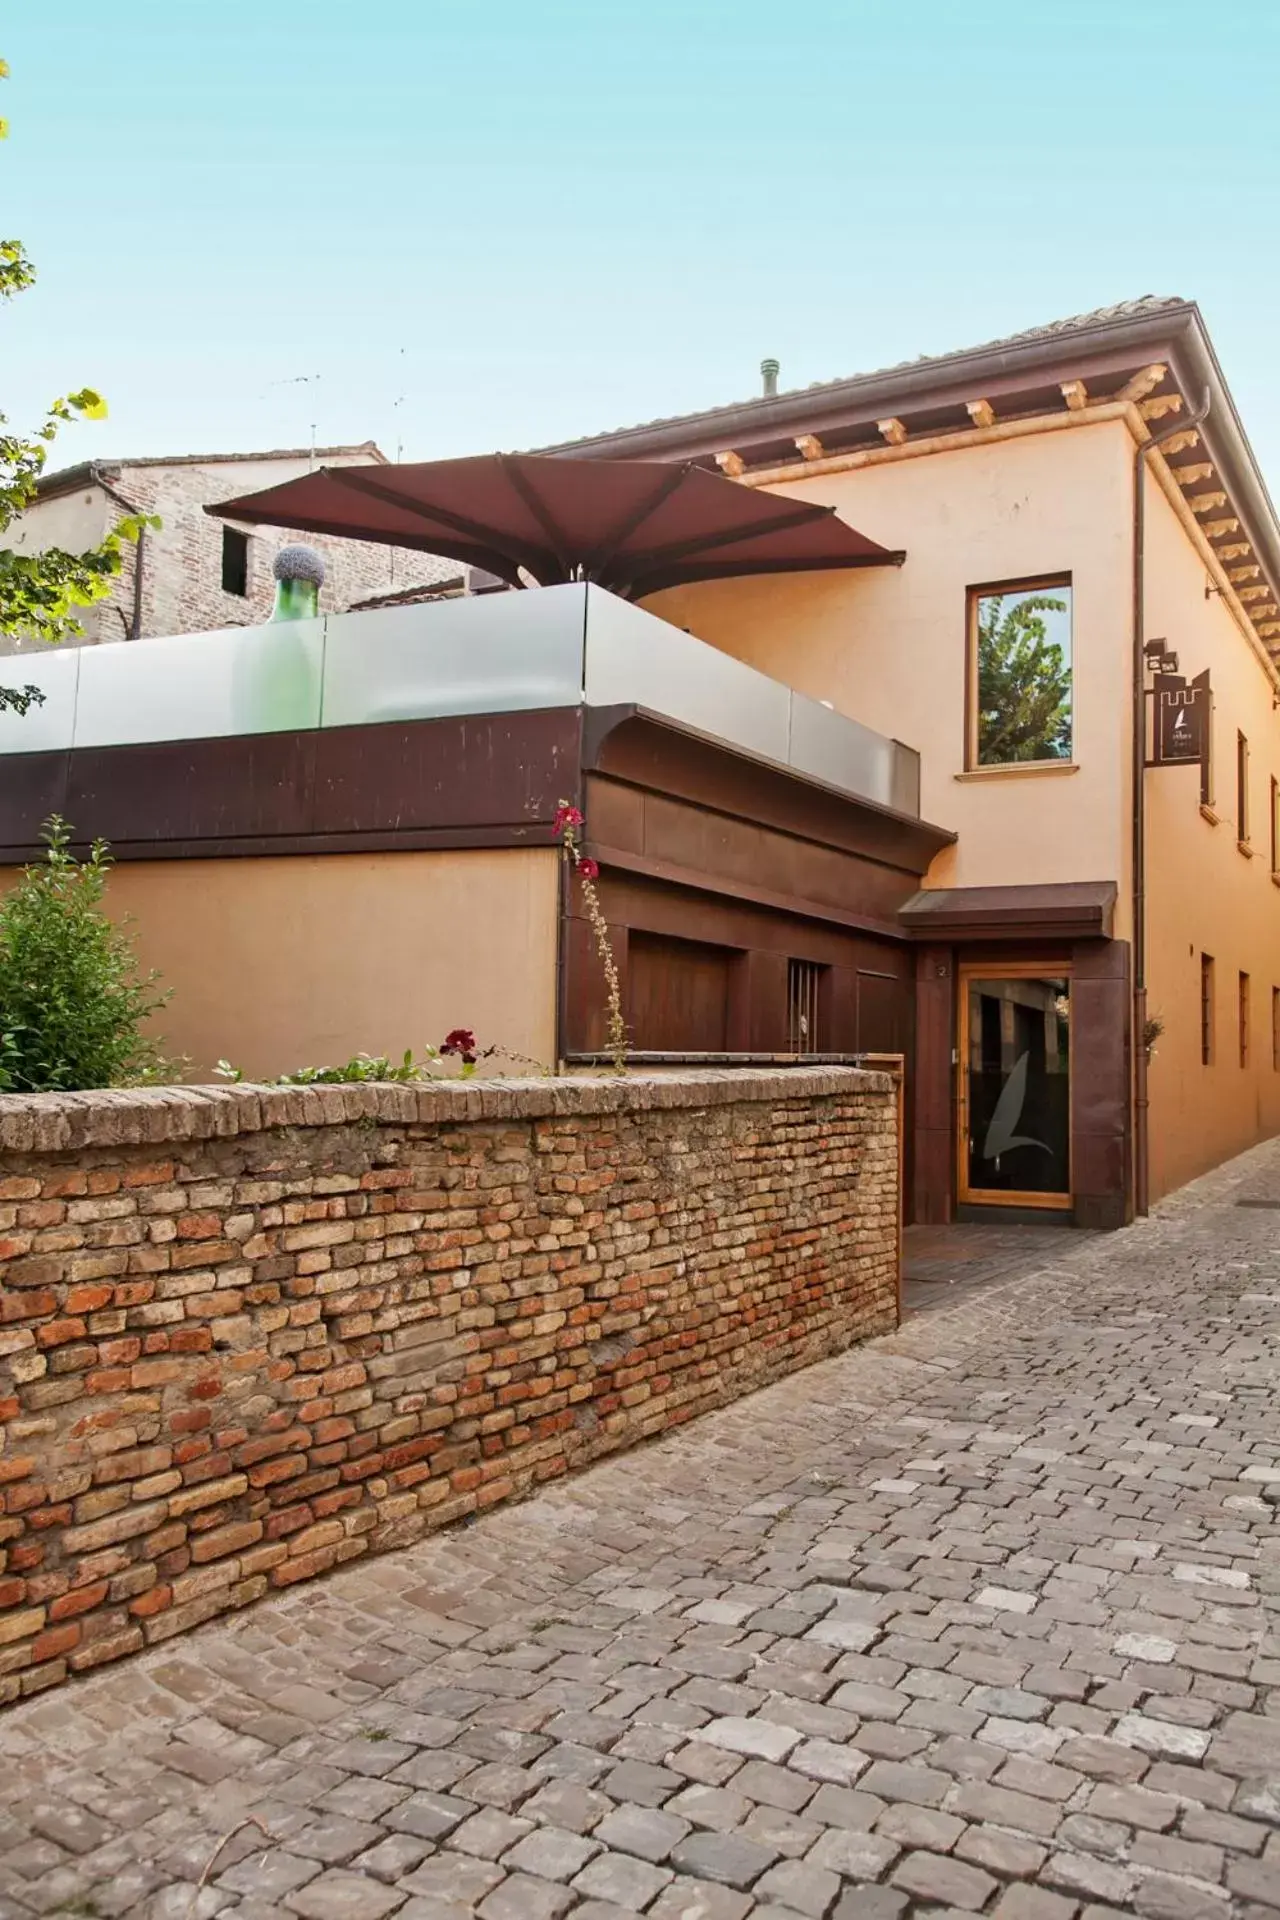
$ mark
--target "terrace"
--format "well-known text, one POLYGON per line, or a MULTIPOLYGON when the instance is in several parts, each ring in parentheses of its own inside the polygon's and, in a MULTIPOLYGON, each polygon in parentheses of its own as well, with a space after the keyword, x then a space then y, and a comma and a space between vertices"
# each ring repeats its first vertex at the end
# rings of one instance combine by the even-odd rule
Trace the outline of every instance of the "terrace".
MULTIPOLYGON (((803 695, 592 583, 577 582, 523 592, 478 595, 420 605, 23 656, 19 678, 39 686, 45 699, 24 717, 0 714, 0 754, 12 762, 0 796, 0 843, 13 848, 31 841, 37 811, 70 810, 73 787, 71 756, 107 749, 560 709, 626 710, 656 717, 855 800, 913 818, 919 818, 919 757, 911 748, 803 695)), ((81 812, 76 825, 94 826, 81 812)))

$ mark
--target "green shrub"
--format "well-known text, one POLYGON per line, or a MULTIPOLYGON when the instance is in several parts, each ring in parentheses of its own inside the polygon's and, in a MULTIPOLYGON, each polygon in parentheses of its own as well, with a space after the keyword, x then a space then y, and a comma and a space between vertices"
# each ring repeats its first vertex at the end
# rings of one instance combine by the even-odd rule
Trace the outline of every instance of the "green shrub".
POLYGON ((95 840, 87 859, 79 861, 68 851, 71 829, 54 815, 41 831, 48 848, 42 863, 27 867, 16 885, 0 902, 0 1089, 20 1092, 86 1090, 133 1084, 158 1078, 165 1065, 152 1041, 143 1036, 142 1025, 170 996, 154 992, 157 975, 140 975, 127 921, 123 926, 110 920, 100 906, 112 863, 107 844, 95 840))
MULTIPOLYGON (((371 1056, 361 1052, 341 1065, 304 1068, 256 1084, 280 1086, 299 1086, 377 1082, 395 1082, 416 1083, 433 1077, 428 1062, 415 1062, 411 1050, 407 1050, 401 1062, 393 1064, 388 1056, 371 1056)), ((217 1075, 234 1083, 242 1083, 245 1079, 244 1070, 221 1059, 216 1066, 217 1075)))

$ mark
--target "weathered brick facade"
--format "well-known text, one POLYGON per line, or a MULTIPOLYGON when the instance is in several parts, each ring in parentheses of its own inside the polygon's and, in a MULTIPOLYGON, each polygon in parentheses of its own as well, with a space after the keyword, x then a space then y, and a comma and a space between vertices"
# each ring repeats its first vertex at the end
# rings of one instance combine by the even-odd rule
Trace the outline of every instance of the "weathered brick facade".
POLYGON ((247 1088, 4 1098, 0 1110, 0 1703, 47 1687, 358 1556, 395 1546, 644 1438, 897 1322, 897 1090, 891 1077, 841 1068, 660 1077, 277 1090, 247 1088))
MULTIPOLYGON (((205 513, 204 506, 306 474, 311 456, 299 450, 233 456, 123 461, 48 475, 33 506, 16 523, 18 546, 65 545, 77 551, 95 545, 128 510, 160 516, 162 527, 148 530, 141 546, 125 545, 121 572, 104 600, 78 614, 84 645, 129 639, 137 604, 142 638, 259 624, 269 617, 274 601, 273 559, 283 545, 301 540, 324 554, 328 574, 320 597, 321 612, 340 612, 372 597, 459 576, 459 564, 425 552, 264 527, 242 528, 248 535, 247 592, 242 595, 222 589, 222 522, 205 513), (139 552, 142 557, 142 595, 135 601, 139 552)), ((358 447, 317 449, 317 462, 331 466, 366 464, 381 457, 372 442, 358 447)), ((19 638, 0 643, 2 653, 29 650, 19 638)))

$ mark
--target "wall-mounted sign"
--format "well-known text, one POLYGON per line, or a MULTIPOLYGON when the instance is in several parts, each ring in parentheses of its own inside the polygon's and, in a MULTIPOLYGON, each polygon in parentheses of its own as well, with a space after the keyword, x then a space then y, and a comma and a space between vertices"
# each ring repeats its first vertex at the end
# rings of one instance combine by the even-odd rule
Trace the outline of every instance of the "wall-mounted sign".
POLYGON ((1211 697, 1207 683, 1173 688, 1166 683, 1156 690, 1154 765, 1202 764, 1205 756, 1211 697))

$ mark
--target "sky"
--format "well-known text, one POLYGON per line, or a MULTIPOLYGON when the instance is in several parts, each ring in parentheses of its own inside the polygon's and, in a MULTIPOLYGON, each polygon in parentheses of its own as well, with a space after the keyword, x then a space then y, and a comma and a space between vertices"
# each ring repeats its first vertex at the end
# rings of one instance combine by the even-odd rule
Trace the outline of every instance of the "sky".
POLYGON ((963 346, 1148 292, 1197 298, 1273 495, 1280 495, 1280 397, 1274 347, 1280 276, 1273 244, 1280 179, 1280 5, 1271 0, 903 0, 367 0, 363 6, 324 0, 134 0, 125 8, 63 0, 10 11, 0 42, 12 71, 0 105, 12 128, 0 152, 0 230, 26 242, 40 280, 0 316, 2 407, 15 426, 34 424, 48 398, 87 383, 107 395, 110 419, 67 430, 50 461, 298 445, 373 440, 408 459, 525 447, 744 398, 758 390, 761 357, 780 359, 783 389, 963 346))

